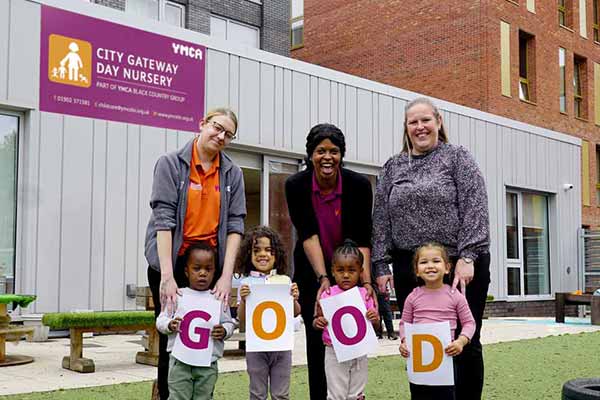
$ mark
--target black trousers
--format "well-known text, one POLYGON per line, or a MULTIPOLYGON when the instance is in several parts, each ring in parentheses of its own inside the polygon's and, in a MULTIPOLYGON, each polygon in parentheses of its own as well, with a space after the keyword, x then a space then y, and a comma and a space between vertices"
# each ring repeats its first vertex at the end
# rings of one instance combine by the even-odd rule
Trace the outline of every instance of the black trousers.
POLYGON ((380 322, 383 321, 380 325, 379 329, 378 334, 382 336, 383 334, 383 323, 385 324, 386 330, 388 337, 395 335, 393 324, 393 316, 389 299, 388 295, 380 293, 378 289, 376 289, 377 295, 378 305, 380 317, 380 322))
MULTIPOLYGON (((480 337, 483 316, 490 279, 490 257, 489 252, 478 256, 474 266, 474 278, 466 289, 466 298, 476 323, 476 330, 470 344, 465 347, 460 355, 455 357, 456 379, 455 391, 457 400, 480 400, 483 388, 484 378, 484 366, 482 348, 480 337)), ((399 309, 403 310, 405 301, 407 297, 417 285, 416 276, 412 265, 413 251, 397 250, 392 254, 395 290, 399 309)), ((458 258, 454 257, 451 261, 454 266, 458 258)), ((460 333, 460 322, 457 327, 456 334, 460 333)), ((449 281, 452 282, 452 273, 449 281)))
POLYGON ((327 396, 327 385, 324 365, 325 347, 322 340, 322 330, 314 329, 312 324, 315 311, 316 297, 320 285, 317 283, 316 279, 312 280, 307 280, 297 281, 300 293, 299 302, 301 306, 301 313, 304 323, 306 334, 306 346, 308 375, 309 391, 311 400, 326 400, 327 396))
MULTIPOLYGON (((161 400, 167 400, 169 396, 168 384, 169 354, 167 348, 168 336, 159 333, 159 354, 157 379, 159 394, 161 400)), ((147 271, 149 287, 150 287, 155 307, 155 318, 157 318, 160 313, 161 309, 159 290, 161 276, 160 272, 150 267, 149 266, 147 271)), ((183 271, 182 258, 181 256, 177 261, 175 268, 174 274, 178 287, 184 287, 189 285, 183 271)))

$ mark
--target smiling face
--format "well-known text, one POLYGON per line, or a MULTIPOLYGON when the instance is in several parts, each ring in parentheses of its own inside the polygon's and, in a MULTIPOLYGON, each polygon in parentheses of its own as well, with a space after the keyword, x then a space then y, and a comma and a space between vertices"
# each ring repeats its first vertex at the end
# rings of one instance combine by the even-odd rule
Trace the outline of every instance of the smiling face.
POLYGON ((336 283, 341 289, 346 290, 350 289, 357 285, 359 281, 360 275, 362 272, 362 266, 358 257, 349 253, 348 255, 337 255, 333 262, 332 273, 336 283))
POLYGON ((444 275, 450 273, 450 264, 445 261, 441 251, 435 248, 425 248, 420 250, 416 266, 416 275, 424 281, 427 288, 438 288, 442 286, 444 275))
POLYGON ((431 106, 427 104, 417 103, 406 111, 406 127, 409 139, 412 145, 412 154, 419 155, 426 153, 437 146, 439 136, 438 134, 442 123, 441 116, 436 117, 434 112, 431 106))
POLYGON ((271 242, 269 238, 265 237, 260 237, 255 240, 253 245, 252 252, 252 257, 251 261, 253 265, 256 270, 262 273, 267 274, 272 270, 276 260, 274 253, 274 251, 271 246, 271 242))
POLYGON ((223 150, 231 141, 230 135, 235 133, 235 123, 230 118, 225 115, 215 115, 206 120, 202 120, 200 123, 200 133, 198 141, 198 150, 211 154, 215 154, 218 152, 223 150))
POLYGON ((212 252, 205 250, 194 250, 190 253, 185 270, 185 274, 189 281, 189 288, 200 291, 208 290, 213 280, 215 273, 215 264, 214 255, 212 252))
POLYGON ((330 139, 323 139, 316 147, 312 154, 311 159, 318 180, 327 180, 331 179, 334 180, 337 176, 340 163, 342 158, 340 148, 333 143, 330 139))

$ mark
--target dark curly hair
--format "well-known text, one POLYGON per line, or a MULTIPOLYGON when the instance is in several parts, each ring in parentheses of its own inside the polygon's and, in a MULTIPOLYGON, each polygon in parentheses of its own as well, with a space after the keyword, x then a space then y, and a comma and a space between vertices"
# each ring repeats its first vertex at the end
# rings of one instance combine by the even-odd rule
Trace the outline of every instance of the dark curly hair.
MULTIPOLYGON (((357 244, 353 240, 349 239, 345 239, 342 245, 336 248, 332 256, 332 260, 336 260, 337 257, 348 256, 353 256, 357 258, 361 266, 363 265, 364 257, 357 244)), ((335 263, 335 261, 332 262, 335 263)))
POLYGON ((261 225, 248 229, 244 235, 239 252, 237 257, 235 269, 237 273, 248 276, 255 268, 252 263, 252 253, 254 245, 259 238, 268 238, 270 241, 272 254, 275 258, 274 268, 279 275, 288 275, 288 269, 286 252, 280 236, 276 231, 269 227, 261 225))
POLYGON ((308 170, 312 170, 313 166, 311 160, 312 155, 316 148, 323 140, 328 139, 340 149, 341 157, 343 159, 346 150, 345 137, 342 131, 335 125, 327 123, 321 123, 312 127, 309 132, 306 139, 306 153, 305 162, 308 170))
MULTIPOLYGON (((199 241, 195 242, 192 242, 186 249, 183 255, 184 263, 184 271, 187 267, 190 255, 195 251, 204 251, 212 254, 215 267, 215 272, 213 277, 213 281, 210 283, 209 287, 212 289, 216 281, 220 276, 221 274, 218 267, 217 253, 215 248, 206 241, 199 241)), ((188 284, 189 287, 189 281, 188 284)))

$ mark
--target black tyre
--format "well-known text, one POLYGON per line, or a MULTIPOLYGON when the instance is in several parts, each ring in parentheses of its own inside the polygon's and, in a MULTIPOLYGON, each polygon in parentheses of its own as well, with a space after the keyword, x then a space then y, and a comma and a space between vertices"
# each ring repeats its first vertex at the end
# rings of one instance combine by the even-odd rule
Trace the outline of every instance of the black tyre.
POLYGON ((576 379, 568 381, 563 385, 562 392, 562 400, 596 400, 600 399, 600 378, 587 378, 585 379, 576 379))

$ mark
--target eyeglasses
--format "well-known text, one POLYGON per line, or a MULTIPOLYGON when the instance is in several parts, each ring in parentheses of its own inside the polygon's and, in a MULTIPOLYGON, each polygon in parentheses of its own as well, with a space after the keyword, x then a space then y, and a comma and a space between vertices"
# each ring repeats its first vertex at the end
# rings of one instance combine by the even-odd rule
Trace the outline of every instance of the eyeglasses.
POLYGON ((236 134, 226 130, 222 125, 217 122, 213 120, 210 120, 206 122, 208 122, 212 125, 213 129, 219 134, 224 133, 226 139, 231 141, 232 140, 236 138, 236 134))

